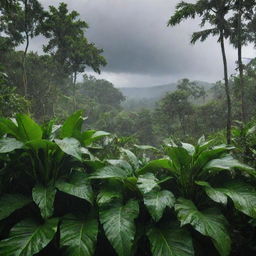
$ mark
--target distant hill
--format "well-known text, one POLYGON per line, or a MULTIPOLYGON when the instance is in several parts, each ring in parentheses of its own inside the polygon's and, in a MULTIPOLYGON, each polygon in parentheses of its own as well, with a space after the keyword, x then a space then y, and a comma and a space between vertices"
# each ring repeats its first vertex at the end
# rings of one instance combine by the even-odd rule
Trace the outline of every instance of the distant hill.
MULTIPOLYGON (((167 92, 171 92, 177 89, 177 83, 169 83, 171 84, 153 86, 149 87, 129 87, 119 88, 119 89, 123 94, 126 98, 127 101, 132 100, 140 100, 144 99, 151 100, 155 102, 163 97, 167 92)), ((198 85, 202 86, 207 90, 213 86, 213 84, 201 81, 195 81, 198 85)))

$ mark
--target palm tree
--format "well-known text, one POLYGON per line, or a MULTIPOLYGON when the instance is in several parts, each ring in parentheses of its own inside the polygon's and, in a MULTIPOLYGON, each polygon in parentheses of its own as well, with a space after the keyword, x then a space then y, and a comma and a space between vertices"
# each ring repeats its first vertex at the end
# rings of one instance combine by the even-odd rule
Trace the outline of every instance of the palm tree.
POLYGON ((214 36, 218 36, 218 42, 220 43, 223 63, 224 73, 225 88, 227 104, 227 143, 230 144, 231 140, 231 101, 229 85, 228 76, 228 71, 226 54, 225 47, 225 40, 228 36, 228 26, 227 22, 225 18, 231 7, 232 0, 228 1, 222 0, 199 0, 193 4, 191 3, 181 2, 176 6, 176 10, 174 14, 170 19, 167 26, 174 26, 178 24, 182 21, 188 18, 193 18, 193 19, 197 16, 201 17, 201 22, 200 26, 203 27, 206 23, 211 25, 211 28, 207 29, 197 32, 193 33, 191 40, 192 45, 198 41, 205 41, 210 35, 214 36))

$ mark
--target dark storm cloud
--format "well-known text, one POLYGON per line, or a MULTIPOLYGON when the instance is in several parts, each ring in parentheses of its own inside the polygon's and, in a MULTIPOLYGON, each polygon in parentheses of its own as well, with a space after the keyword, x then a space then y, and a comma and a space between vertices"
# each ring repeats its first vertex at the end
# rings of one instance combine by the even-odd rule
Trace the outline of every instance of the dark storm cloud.
MULTIPOLYGON (((177 0, 70 0, 66 0, 70 9, 75 9, 80 13, 81 17, 89 23, 90 27, 86 34, 90 41, 94 42, 99 47, 104 49, 104 55, 109 63, 103 71, 116 75, 120 74, 128 76, 139 75, 149 78, 158 76, 171 78, 175 80, 182 77, 188 77, 194 79, 201 79, 213 81, 222 78, 222 67, 220 50, 215 38, 211 38, 205 42, 192 46, 189 42, 192 32, 198 30, 198 21, 191 21, 185 22, 174 28, 166 26, 168 19, 174 10, 177 0)), ((230 69, 234 71, 235 51, 229 46, 227 50, 228 59, 230 60, 230 69)), ((56 4, 60 1, 50 1, 42 0, 41 2, 45 4, 56 4)))

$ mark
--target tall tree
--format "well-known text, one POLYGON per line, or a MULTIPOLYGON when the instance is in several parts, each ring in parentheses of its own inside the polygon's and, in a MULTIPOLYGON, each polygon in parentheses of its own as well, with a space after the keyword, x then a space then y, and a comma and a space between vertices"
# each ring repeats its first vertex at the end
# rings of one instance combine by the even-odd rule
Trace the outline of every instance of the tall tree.
POLYGON ((44 46, 44 51, 53 55, 58 65, 60 74, 67 75, 72 79, 73 89, 74 108, 76 108, 75 98, 77 75, 79 73, 83 73, 87 66, 93 69, 95 72, 100 73, 100 67, 106 65, 106 60, 101 54, 103 50, 96 48, 94 44, 88 42, 88 41, 84 34, 89 25, 86 22, 79 19, 79 14, 75 11, 69 12, 66 3, 61 3, 58 8, 51 6, 49 8, 49 12, 41 27, 44 35, 49 40, 48 44, 44 46))
POLYGON ((226 54, 225 47, 225 40, 228 36, 228 27, 226 17, 231 7, 231 1, 217 0, 199 0, 195 3, 180 2, 177 6, 174 15, 170 19, 168 23, 169 26, 174 26, 178 24, 182 21, 188 18, 193 18, 193 19, 197 16, 201 17, 201 25, 202 27, 208 24, 212 27, 198 32, 193 33, 191 40, 193 44, 199 40, 204 42, 210 35, 214 36, 218 36, 218 42, 220 43, 223 63, 224 73, 225 88, 227 104, 227 143, 230 144, 231 140, 231 101, 229 85, 228 76, 228 71, 226 54))
POLYGON ((2 30, 9 38, 8 42, 15 46, 25 42, 25 47, 22 59, 23 75, 23 79, 24 95, 27 96, 28 94, 27 76, 26 65, 26 58, 30 41, 30 39, 39 34, 39 30, 38 28, 42 21, 44 16, 43 6, 36 0, 14 0, 12 1, 7 1, 0 10, 2 14, 1 19, 2 30))
POLYGON ((243 45, 247 44, 248 41, 250 41, 250 33, 249 29, 248 24, 254 15, 253 10, 255 8, 256 4, 254 1, 248 0, 234 0, 232 7, 234 14, 229 20, 230 26, 230 34, 229 36, 231 44, 237 49, 238 56, 238 60, 239 80, 241 100, 241 119, 244 123, 247 118, 245 102, 245 90, 244 71, 244 67, 242 59, 242 49, 243 45))

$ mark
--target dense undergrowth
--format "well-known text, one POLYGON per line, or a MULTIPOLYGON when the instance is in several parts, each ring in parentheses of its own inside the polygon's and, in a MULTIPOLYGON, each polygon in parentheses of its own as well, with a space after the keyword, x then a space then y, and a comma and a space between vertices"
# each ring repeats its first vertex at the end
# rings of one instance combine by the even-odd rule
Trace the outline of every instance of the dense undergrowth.
POLYGON ((217 255, 255 255, 256 249, 255 221, 256 215, 256 196, 255 183, 256 171, 252 168, 254 161, 254 146, 247 143, 254 134, 255 129, 246 127, 233 129, 236 147, 216 144, 214 140, 207 141, 202 136, 195 145, 169 140, 159 149, 153 147, 136 145, 129 149, 122 147, 119 139, 105 132, 92 130, 83 130, 83 121, 82 112, 78 111, 68 118, 63 125, 56 125, 53 121, 40 126, 27 116, 18 114, 15 119, 0 118, 0 206, 0 255, 7 256, 58 255, 78 256, 101 255, 117 255, 121 256, 140 255, 166 256, 217 255))

